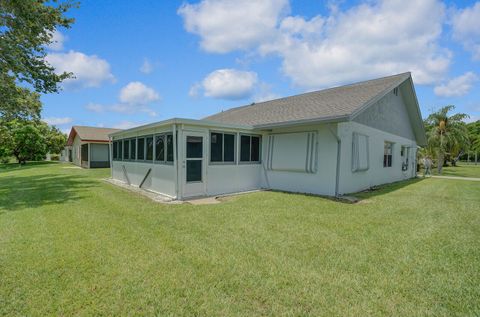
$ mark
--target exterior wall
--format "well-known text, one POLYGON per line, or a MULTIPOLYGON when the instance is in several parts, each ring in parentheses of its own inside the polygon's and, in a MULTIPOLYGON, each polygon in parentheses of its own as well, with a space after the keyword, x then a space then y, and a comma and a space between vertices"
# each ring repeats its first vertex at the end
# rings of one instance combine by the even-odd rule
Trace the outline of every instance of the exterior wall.
POLYGON ((414 140, 415 138, 408 112, 400 88, 396 96, 393 92, 389 93, 355 118, 354 121, 367 126, 396 135, 409 139, 414 140))
POLYGON ((414 177, 416 165, 415 159, 417 146, 415 140, 402 137, 354 122, 346 122, 338 124, 338 134, 342 140, 341 161, 341 166, 339 184, 339 194, 343 194, 356 192, 367 189, 373 186, 408 179, 414 177), (352 139, 353 133, 359 133, 368 136, 369 160, 369 170, 352 172, 352 139), (394 143, 393 148, 392 167, 383 167, 384 145, 385 141, 394 143), (407 171, 402 171, 402 167, 401 146, 407 146, 411 148, 409 155, 409 164, 407 171))
POLYGON ((80 166, 81 166, 81 145, 82 143, 78 135, 76 136, 75 137, 72 146, 72 161, 75 165, 80 166))
POLYGON ((251 190, 260 189, 262 185, 262 179, 261 174, 262 168, 260 164, 240 164, 236 165, 209 165, 207 169, 207 195, 217 195, 251 190))
MULTIPOLYGON (((142 187, 142 188, 172 197, 176 197, 176 177, 175 166, 172 164, 162 164, 150 162, 113 160, 111 165, 112 167, 112 178, 123 182, 127 183, 126 176, 132 185, 138 187, 147 173, 150 168, 151 170, 142 187)), ((172 132, 172 126, 167 127, 153 128, 133 133, 125 133, 113 138, 113 140, 118 140, 126 138, 138 137, 142 136, 168 132, 172 132)))
POLYGON ((100 167, 110 167, 109 150, 109 144, 107 143, 90 143, 90 154, 89 152, 90 158, 90 166, 91 168, 100 167))
MULTIPOLYGON (((293 192, 317 194, 322 195, 335 195, 335 189, 336 169, 337 147, 337 141, 330 128, 336 129, 336 125, 326 126, 328 125, 316 125, 312 126, 305 126, 293 128, 273 129, 271 132, 264 134, 262 157, 264 158, 262 166, 262 187, 266 188, 293 192), (279 170, 272 169, 267 166, 269 144, 270 140, 267 136, 276 134, 297 133, 299 132, 315 132, 316 136, 316 153, 313 153, 314 165, 316 167, 314 172, 279 170)), ((299 155, 296 151, 288 151, 290 156, 286 159, 294 161, 299 159, 299 155)), ((303 155, 300 159, 304 160, 303 155)))
POLYGON ((131 185, 138 187, 147 173, 148 169, 152 169, 149 175, 142 186, 142 188, 174 197, 176 195, 175 190, 175 170, 173 165, 146 163, 123 161, 113 161, 112 168, 112 178, 127 183, 127 180, 123 169, 124 167, 131 185))
POLYGON ((65 162, 70 162, 69 154, 71 150, 72 152, 72 147, 70 146, 65 146, 63 150, 61 152, 60 161, 65 162))

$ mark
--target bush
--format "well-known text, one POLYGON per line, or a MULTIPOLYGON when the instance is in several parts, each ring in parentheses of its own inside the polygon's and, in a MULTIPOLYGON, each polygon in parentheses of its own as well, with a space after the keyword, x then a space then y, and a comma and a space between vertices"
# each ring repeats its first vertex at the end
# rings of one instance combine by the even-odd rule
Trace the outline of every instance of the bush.
POLYGON ((52 161, 58 161, 60 160, 60 156, 57 154, 52 154, 50 158, 52 161))

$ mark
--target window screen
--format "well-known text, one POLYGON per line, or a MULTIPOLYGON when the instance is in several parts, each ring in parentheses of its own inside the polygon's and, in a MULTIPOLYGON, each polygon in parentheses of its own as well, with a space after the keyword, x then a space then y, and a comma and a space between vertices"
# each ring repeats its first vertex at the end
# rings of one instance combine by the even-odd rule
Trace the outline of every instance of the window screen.
POLYGON ((118 148, 118 142, 116 141, 114 141, 112 147, 113 145, 113 149, 112 153, 113 151, 112 155, 114 160, 118 159, 117 158, 118 152, 117 146, 118 148))
POLYGON ((224 162, 234 162, 235 160, 235 135, 231 134, 224 134, 224 154, 223 156, 224 162))
POLYGON ((129 140, 123 140, 123 159, 128 160, 129 158, 129 140))
POLYGON ((153 137, 146 137, 146 160, 152 161, 153 159, 153 137))
POLYGON ((251 139, 250 136, 241 135, 240 154, 240 159, 242 162, 246 162, 250 161, 250 143, 251 139))
POLYGON ((260 160, 260 137, 258 136, 251 136, 243 135, 241 136, 240 147, 240 161, 243 162, 259 162, 260 160))
POLYGON ((203 156, 203 139, 202 137, 192 136, 187 136, 186 159, 187 158, 202 158, 203 156))
POLYGON ((235 162, 235 134, 227 134, 215 132, 212 132, 210 139, 210 162, 235 162))
POLYGON ((155 160, 158 162, 164 162, 165 160, 165 135, 158 135, 156 136, 155 137, 155 160))
POLYGON ((223 134, 219 133, 211 133, 210 145, 210 149, 211 159, 210 157, 211 162, 222 162, 223 160, 223 134))
POLYGON ((135 160, 136 156, 136 139, 131 139, 130 142, 130 158, 131 160, 135 160))
POLYGON ((138 138, 137 141, 137 159, 140 160, 144 160, 145 158, 145 139, 143 138, 138 138))
POLYGON ((123 156, 123 150, 122 141, 117 141, 118 147, 118 154, 117 159, 121 160, 123 156))
POLYGON ((167 148, 166 158, 167 162, 173 162, 174 160, 174 155, 173 138, 173 134, 167 134, 166 137, 166 150, 167 148))

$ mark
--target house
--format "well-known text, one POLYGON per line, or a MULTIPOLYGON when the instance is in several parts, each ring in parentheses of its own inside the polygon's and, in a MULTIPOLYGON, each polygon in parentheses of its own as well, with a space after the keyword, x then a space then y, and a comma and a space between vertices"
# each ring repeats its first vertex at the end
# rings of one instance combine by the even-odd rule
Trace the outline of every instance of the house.
POLYGON ((356 192, 378 185, 416 177, 416 147, 425 145, 426 141, 423 123, 410 72, 396 75, 244 106, 217 113, 201 120, 183 119, 176 118, 112 133, 112 178, 120 181, 177 199, 224 194, 259 189, 267 189, 335 196, 356 192))
POLYGON ((73 162, 76 165, 86 168, 105 167, 110 167, 110 157, 109 134, 120 131, 122 130, 117 129, 103 128, 83 126, 73 126, 70 131, 66 146, 61 155, 61 161, 73 162))

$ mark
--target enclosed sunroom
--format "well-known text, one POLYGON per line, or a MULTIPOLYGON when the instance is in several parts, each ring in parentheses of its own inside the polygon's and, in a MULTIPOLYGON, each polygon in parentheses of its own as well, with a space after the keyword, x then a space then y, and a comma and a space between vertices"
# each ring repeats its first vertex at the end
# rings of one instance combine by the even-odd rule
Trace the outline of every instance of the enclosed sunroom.
POLYGON ((252 127, 244 126, 220 124, 201 120, 179 119, 169 120, 111 134, 112 158, 112 178, 128 184, 162 194, 174 199, 211 195, 256 189, 260 188, 261 137, 258 133, 254 133, 252 127))

